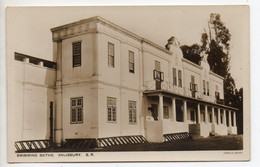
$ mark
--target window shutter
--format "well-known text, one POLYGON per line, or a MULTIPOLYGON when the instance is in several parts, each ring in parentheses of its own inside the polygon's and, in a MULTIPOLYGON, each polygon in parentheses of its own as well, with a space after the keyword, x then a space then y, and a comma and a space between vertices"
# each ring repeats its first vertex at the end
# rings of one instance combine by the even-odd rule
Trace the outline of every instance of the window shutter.
POLYGON ((73 67, 76 67, 81 66, 81 42, 75 42, 77 43, 73 43, 73 67))

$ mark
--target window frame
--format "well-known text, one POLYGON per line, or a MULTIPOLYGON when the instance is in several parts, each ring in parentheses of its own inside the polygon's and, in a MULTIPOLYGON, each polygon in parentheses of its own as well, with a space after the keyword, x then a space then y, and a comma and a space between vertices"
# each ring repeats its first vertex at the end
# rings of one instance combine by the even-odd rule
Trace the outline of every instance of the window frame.
POLYGON ((72 97, 74 98, 70 98, 70 124, 83 124, 84 120, 83 109, 83 97, 72 97), (73 121, 73 115, 74 115, 73 111, 75 108, 75 121, 73 121), (75 106, 73 106, 73 100, 76 100, 76 102, 75 106), (78 100, 81 100, 81 105, 78 105, 78 100), (81 113, 81 120, 79 120, 79 113, 81 113), (81 111, 78 110, 81 109, 81 111))
POLYGON ((78 67, 80 67, 82 64, 82 41, 76 41, 72 43, 72 66, 73 68, 78 67), (78 43, 79 44, 80 44, 79 48, 80 46, 80 52, 79 53, 75 53, 74 49, 78 43), (78 64, 76 64, 75 60, 76 56, 79 56, 79 59, 80 63, 78 64), (78 54, 80 55, 77 55, 78 54))
POLYGON ((110 123, 116 123, 117 121, 117 105, 116 103, 117 99, 113 97, 107 97, 107 122, 110 123), (111 100, 115 100, 115 104, 109 104, 109 100, 110 102, 111 100), (110 117, 111 119, 111 120, 109 119, 110 117), (109 110, 110 108, 110 112, 109 110), (115 117, 115 121, 114 119, 115 117), (109 114, 110 113, 112 114, 109 114), (112 116, 109 116, 110 115, 112 116))
POLYGON ((207 94, 206 91, 206 82, 207 81, 203 80, 203 94, 206 95, 207 94))
POLYGON ((129 50, 128 54, 129 64, 129 72, 134 74, 135 72, 135 65, 134 52, 129 50), (133 61, 131 63, 131 57, 130 59, 131 53, 133 57, 132 58, 133 61), (131 69, 131 64, 132 66, 133 69, 131 69))
POLYGON ((173 85, 176 86, 177 86, 177 69, 175 68, 174 67, 172 73, 173 71, 173 85))
POLYGON ((109 42, 108 43, 108 67, 116 68, 115 67, 115 45, 113 43, 109 42), (112 54, 110 56, 110 46, 112 46, 113 50, 112 54), (112 59, 110 59, 111 56, 112 59), (113 61, 110 61, 111 60, 113 61))
POLYGON ((180 70, 178 70, 178 86, 181 87, 182 87, 182 71, 180 70))
POLYGON ((208 97, 210 93, 209 90, 209 82, 207 80, 207 95, 208 97))
POLYGON ((169 107, 166 105, 164 105, 163 108, 163 119, 170 119, 169 107), (166 111, 167 111, 167 112, 166 113, 166 111), (166 116, 167 116, 167 117, 166 118, 166 116))
POLYGON ((129 100, 128 103, 129 117, 129 124, 137 124, 137 108, 136 105, 137 107, 137 102, 135 101, 129 100))

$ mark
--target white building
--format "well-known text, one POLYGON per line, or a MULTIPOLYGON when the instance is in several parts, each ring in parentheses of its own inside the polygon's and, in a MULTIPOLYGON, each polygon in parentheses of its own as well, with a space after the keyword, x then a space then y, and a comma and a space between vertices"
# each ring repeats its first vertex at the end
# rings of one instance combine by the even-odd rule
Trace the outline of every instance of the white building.
POLYGON ((164 135, 182 132, 187 132, 194 137, 206 137, 211 134, 225 135, 237 133, 236 120, 236 113, 237 109, 221 104, 224 98, 223 91, 223 77, 211 72, 205 54, 199 66, 185 59, 184 58, 178 42, 173 36, 168 41, 166 49, 154 43, 120 27, 100 17, 94 17, 51 29, 53 36, 53 55, 58 58, 56 63, 18 53, 15 53, 15 93, 15 106, 17 134, 15 136, 15 141, 26 140, 48 139, 54 137, 55 142, 59 145, 67 139, 98 138, 121 136, 142 135, 150 142, 164 142, 164 135))

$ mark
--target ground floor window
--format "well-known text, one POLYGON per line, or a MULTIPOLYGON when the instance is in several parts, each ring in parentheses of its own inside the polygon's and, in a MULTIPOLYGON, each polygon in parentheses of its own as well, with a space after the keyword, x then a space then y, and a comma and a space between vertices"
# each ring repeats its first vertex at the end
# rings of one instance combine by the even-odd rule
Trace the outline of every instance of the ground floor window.
POLYGON ((163 109, 163 118, 165 119, 169 119, 169 110, 168 106, 164 106, 163 109))
POLYGON ((71 98, 71 124, 78 124, 83 123, 83 98, 81 97, 77 97, 79 98, 71 98))
POLYGON ((108 117, 108 122, 116 122, 116 113, 117 112, 116 108, 117 110, 116 105, 116 98, 111 97, 107 97, 107 112, 108 116, 107 119, 108 117))
POLYGON ((136 101, 129 101, 129 123, 134 124, 136 123, 136 101))

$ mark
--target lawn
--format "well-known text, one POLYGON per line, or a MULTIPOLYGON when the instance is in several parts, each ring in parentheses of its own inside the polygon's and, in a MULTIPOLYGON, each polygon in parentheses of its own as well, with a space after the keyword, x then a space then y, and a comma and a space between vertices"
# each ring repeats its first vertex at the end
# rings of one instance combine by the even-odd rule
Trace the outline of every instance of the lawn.
POLYGON ((241 135, 231 135, 229 136, 219 136, 204 138, 192 140, 178 141, 167 143, 151 143, 134 145, 126 146, 120 146, 110 147, 102 149, 102 151, 183 151, 188 150, 186 151, 193 150, 242 150, 243 148, 243 136, 241 135))

